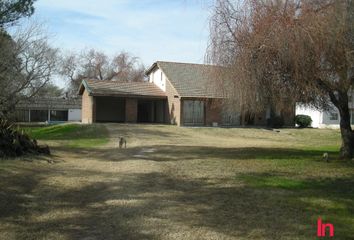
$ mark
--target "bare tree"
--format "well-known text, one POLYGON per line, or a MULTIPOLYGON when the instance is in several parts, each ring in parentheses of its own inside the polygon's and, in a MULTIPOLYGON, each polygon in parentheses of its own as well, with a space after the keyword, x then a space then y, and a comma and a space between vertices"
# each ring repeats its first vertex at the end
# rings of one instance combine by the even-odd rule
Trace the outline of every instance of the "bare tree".
POLYGON ((142 81, 144 80, 144 76, 145 68, 143 64, 140 61, 138 57, 131 56, 128 52, 122 52, 115 56, 114 57, 111 63, 111 74, 108 79, 119 81, 123 81, 134 82, 142 81))
POLYGON ((49 46, 48 38, 40 24, 32 23, 25 27, 18 28, 13 38, 4 33, 1 35, 0 70, 0 87, 2 90, 0 93, 0 99, 1 113, 5 115, 9 112, 12 111, 17 103, 22 100, 27 100, 35 96, 38 92, 44 86, 50 81, 52 76, 56 69, 56 62, 57 50, 49 46))
POLYGON ((130 82, 144 81, 144 66, 137 57, 132 56, 128 53, 122 52, 110 58, 104 53, 91 48, 90 50, 84 50, 79 53, 71 52, 63 55, 60 66, 60 74, 66 78, 70 83, 71 94, 75 94, 80 84, 83 79, 100 80, 106 80, 130 82))
POLYGON ((99 80, 104 80, 107 78, 108 66, 108 57, 102 52, 97 51, 93 49, 92 49, 87 52, 83 51, 81 54, 79 59, 81 67, 82 67, 81 71, 82 71, 81 75, 86 76, 87 76, 92 79, 99 80))
POLYGON ((301 102, 317 108, 326 110, 332 106, 338 109, 341 117, 340 124, 342 139, 341 156, 345 158, 352 158, 354 141, 350 121, 350 112, 348 104, 348 95, 354 80, 354 0, 328 0, 324 1, 310 0, 284 0, 242 1, 218 0, 215 6, 214 15, 211 19, 211 30, 210 47, 208 53, 208 60, 213 63, 220 64, 228 67, 231 76, 228 81, 219 83, 241 106, 256 110, 263 109, 270 104, 275 105, 290 104, 301 102))

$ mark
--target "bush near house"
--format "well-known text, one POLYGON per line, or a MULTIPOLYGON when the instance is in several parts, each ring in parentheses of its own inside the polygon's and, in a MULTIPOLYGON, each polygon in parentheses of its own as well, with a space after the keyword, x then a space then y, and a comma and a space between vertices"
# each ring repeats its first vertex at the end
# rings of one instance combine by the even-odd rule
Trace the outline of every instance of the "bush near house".
POLYGON ((25 132, 20 130, 6 120, 0 120, 0 158, 21 156, 29 153, 33 154, 37 154, 42 153, 49 154, 50 152, 48 146, 42 147, 38 145, 36 140, 29 137, 25 132))
POLYGON ((309 127, 311 126, 312 120, 310 116, 306 115, 296 115, 295 118, 295 124, 299 126, 300 128, 304 128, 309 127))

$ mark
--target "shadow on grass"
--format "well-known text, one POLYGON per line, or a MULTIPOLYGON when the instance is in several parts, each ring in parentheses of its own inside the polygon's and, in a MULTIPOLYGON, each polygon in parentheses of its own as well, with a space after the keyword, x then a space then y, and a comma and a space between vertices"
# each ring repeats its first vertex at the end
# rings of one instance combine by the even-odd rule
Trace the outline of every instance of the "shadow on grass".
POLYGON ((310 218, 313 225, 312 230, 314 234, 317 227, 315 223, 320 216, 324 222, 328 222, 334 224, 336 232, 335 237, 338 239, 349 239, 354 233, 353 221, 354 211, 354 174, 347 177, 319 178, 311 178, 299 179, 295 177, 276 172, 271 173, 251 173, 242 175, 238 175, 236 179, 243 181, 248 186, 252 189, 261 191, 278 192, 284 190, 288 196, 283 198, 289 206, 302 209, 311 214, 310 218))
POLYGON ((0 184, 1 188, 0 193, 0 218, 13 217, 18 217, 26 213, 26 205, 30 202, 30 198, 25 196, 28 194, 39 184, 40 178, 34 177, 32 176, 37 172, 31 172, 26 169, 18 169, 22 172, 19 176, 10 171, 4 169, 0 169, 0 184))
MULTIPOLYGON (((7 184, 2 186, 0 221, 15 224, 18 228, 16 232, 18 238, 47 238, 56 234, 65 238, 74 239, 165 239, 172 234, 176 239, 205 238, 218 236, 222 238, 273 239, 305 239, 314 238, 316 230, 312 225, 318 215, 327 214, 326 220, 332 220, 336 228, 336 236, 347 239, 353 235, 353 227, 345 224, 351 223, 344 216, 353 216, 354 197, 353 193, 354 175, 350 178, 329 179, 322 181, 309 179, 302 182, 305 188, 284 189, 275 185, 265 189, 262 184, 258 186, 244 179, 244 185, 225 186, 209 182, 205 179, 185 179, 157 172, 126 174, 114 177, 113 173, 104 173, 97 171, 84 171, 77 170, 65 173, 67 178, 104 176, 106 180, 88 184, 82 187, 68 190, 50 185, 38 188, 38 182, 46 178, 48 173, 39 171, 32 174, 26 169, 21 177, 9 172, 2 172, 1 180, 7 184), (338 208, 327 208, 322 201, 335 201, 344 212, 338 212, 338 208), (51 217, 33 220, 32 213, 51 217), (307 200, 319 199, 319 204, 311 205, 307 200), (67 212, 65 217, 55 214, 58 212, 67 212)), ((272 175, 252 174, 253 177, 266 180, 270 177, 281 177, 275 171, 272 175)))
POLYGON ((107 124, 101 125, 106 127, 109 131, 111 137, 116 138, 120 137, 140 139, 158 139, 163 138, 166 140, 172 140, 176 138, 180 138, 186 136, 186 135, 180 132, 176 131, 171 125, 137 124, 122 124, 110 123, 112 124, 107 124))
MULTIPOLYGON (((322 161, 323 150, 304 150, 300 149, 278 148, 249 147, 235 148, 206 147, 202 146, 161 145, 159 146, 152 145, 153 146, 135 147, 124 149, 113 148, 91 149, 82 148, 68 149, 64 146, 54 146, 51 148, 55 151, 65 151, 79 154, 84 157, 93 157, 105 161, 123 161, 141 158, 142 159, 154 161, 171 161, 184 160, 207 159, 234 160, 247 160, 251 159, 268 160, 305 160, 309 159, 322 161)), ((328 151, 331 160, 335 160, 338 155, 338 151, 328 151)))

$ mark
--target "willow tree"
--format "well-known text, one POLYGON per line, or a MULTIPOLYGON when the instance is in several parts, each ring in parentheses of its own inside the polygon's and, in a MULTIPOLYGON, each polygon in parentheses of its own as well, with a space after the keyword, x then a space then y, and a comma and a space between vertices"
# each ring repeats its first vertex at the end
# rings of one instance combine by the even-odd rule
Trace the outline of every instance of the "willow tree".
POLYGON ((210 45, 207 57, 210 62, 228 67, 231 77, 220 84, 229 95, 242 105, 255 109, 264 108, 269 103, 279 103, 292 104, 299 102, 325 111, 332 107, 339 109, 340 119, 340 127, 342 139, 341 157, 350 159, 353 155, 354 136, 352 132, 348 99, 354 79, 354 0, 281 0, 245 1, 217 0, 210 23, 211 28, 210 45))

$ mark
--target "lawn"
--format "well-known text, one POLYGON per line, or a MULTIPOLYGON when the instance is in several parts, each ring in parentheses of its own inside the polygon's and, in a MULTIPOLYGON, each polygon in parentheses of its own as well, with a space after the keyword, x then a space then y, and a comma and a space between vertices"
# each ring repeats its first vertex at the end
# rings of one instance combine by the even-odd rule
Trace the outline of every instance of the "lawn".
POLYGON ((49 157, 25 157, 21 159, 0 161, 0 239, 316 239, 316 223, 318 218, 333 224, 335 229, 335 239, 354 239, 354 162, 336 160, 340 138, 338 130, 296 129, 282 129, 278 132, 263 129, 181 128, 173 126, 155 125, 102 124, 98 125, 60 125, 51 127, 26 129, 30 135, 51 146, 53 155, 49 157), (119 136, 127 137, 127 149, 117 149, 119 136), (322 160, 323 152, 329 152, 329 163, 322 160), (55 164, 47 163, 50 158, 55 164))
POLYGON ((68 124, 62 124, 60 125, 53 125, 45 127, 28 127, 24 129, 30 136, 38 140, 46 140, 46 143, 50 145, 57 144, 71 148, 80 148, 87 147, 85 148, 95 147, 109 143, 108 130, 102 125, 90 125, 68 124))

